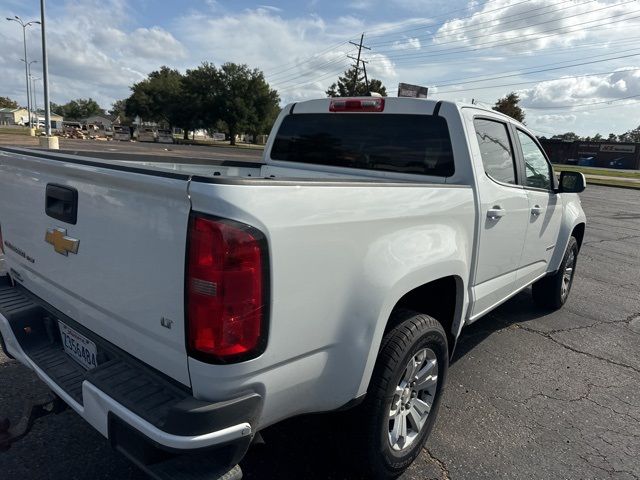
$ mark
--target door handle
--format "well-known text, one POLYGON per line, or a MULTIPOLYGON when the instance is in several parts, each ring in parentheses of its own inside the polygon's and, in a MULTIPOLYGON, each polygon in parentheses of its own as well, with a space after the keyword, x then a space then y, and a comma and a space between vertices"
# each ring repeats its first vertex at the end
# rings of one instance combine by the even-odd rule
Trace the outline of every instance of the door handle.
POLYGON ((75 225, 77 221, 78 197, 78 192, 75 188, 54 184, 46 184, 45 211, 46 215, 57 220, 75 225))
POLYGON ((531 214, 535 216, 538 216, 543 213, 544 209, 538 205, 535 205, 531 210, 531 214))
POLYGON ((498 205, 497 205, 487 210, 487 218, 491 219, 492 220, 496 220, 499 218, 503 217, 506 213, 507 212, 498 205))

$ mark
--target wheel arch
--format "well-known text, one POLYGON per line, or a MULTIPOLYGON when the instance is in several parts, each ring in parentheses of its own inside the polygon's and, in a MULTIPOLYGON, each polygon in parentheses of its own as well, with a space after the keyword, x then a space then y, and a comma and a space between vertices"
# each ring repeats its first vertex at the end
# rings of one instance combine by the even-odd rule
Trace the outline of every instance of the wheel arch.
POLYGON ((439 276, 422 283, 415 284, 396 295, 382 314, 371 348, 361 384, 358 390, 358 396, 365 395, 380 348, 383 336, 395 326, 391 313, 399 308, 411 310, 429 315, 441 323, 446 334, 450 358, 453 351, 462 326, 468 303, 467 287, 461 271, 454 274, 439 276))
POLYGON ((563 209, 564 209, 562 222, 558 236, 554 253, 550 261, 548 268, 549 273, 557 271, 564 256, 570 237, 575 235, 579 248, 582 244, 586 227, 586 218, 577 194, 563 194, 563 209))
MULTIPOLYGON (((463 300, 459 295, 463 290, 463 282, 459 276, 452 275, 437 279, 416 287, 406 293, 397 301, 392 310, 405 309, 428 315, 437 320, 443 327, 446 334, 450 353, 451 353, 460 330, 454 330, 457 310, 461 308, 463 300)), ((396 326, 399 321, 390 316, 384 330, 384 334, 396 326)))
POLYGON ((571 235, 571 236, 575 237, 578 244, 578 250, 580 250, 583 242, 586 226, 586 225, 583 221, 582 223, 578 223, 573 229, 571 235))

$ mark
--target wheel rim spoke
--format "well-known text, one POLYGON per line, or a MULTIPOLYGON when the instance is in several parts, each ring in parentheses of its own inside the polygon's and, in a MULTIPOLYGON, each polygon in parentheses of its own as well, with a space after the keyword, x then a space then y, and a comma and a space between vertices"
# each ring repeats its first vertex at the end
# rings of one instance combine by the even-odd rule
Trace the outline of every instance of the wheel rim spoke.
POLYGON ((414 430, 418 431, 422 428, 423 420, 422 416, 414 405, 409 408, 407 417, 412 424, 414 430))
POLYGON ((431 404, 426 401, 416 398, 413 402, 413 407, 421 417, 424 416, 428 415, 431 409, 431 404))
POLYGON ((575 266, 576 258, 575 253, 572 251, 569 258, 567 260, 563 274, 561 288, 561 295, 564 301, 567 297, 570 290, 573 278, 575 266))
POLYGON ((438 364, 436 354, 429 348, 423 348, 413 355, 408 361, 392 397, 388 415, 389 419, 389 442, 394 450, 403 450, 409 447, 419 435, 426 422, 432 406, 438 383, 438 364))

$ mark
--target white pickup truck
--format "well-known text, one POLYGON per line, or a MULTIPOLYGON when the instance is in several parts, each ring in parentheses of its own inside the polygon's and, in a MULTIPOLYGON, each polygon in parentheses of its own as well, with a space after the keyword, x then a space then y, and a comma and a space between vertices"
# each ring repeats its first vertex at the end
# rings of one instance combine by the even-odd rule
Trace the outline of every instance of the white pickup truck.
POLYGON ((417 457, 434 424, 451 354, 461 330, 531 284, 534 302, 545 308, 561 308, 569 295, 586 220, 577 194, 586 187, 582 174, 563 172, 558 182, 543 149, 524 125, 493 111, 444 101, 365 97, 312 100, 287 106, 276 121, 261 163, 226 162, 199 164, 135 163, 16 148, 0 148, 0 216, 2 243, 9 275, 0 282, 0 328, 6 353, 35 371, 50 389, 140 467, 157 478, 195 478, 207 468, 227 470, 237 464, 262 429, 292 416, 353 408, 356 440, 349 445, 373 478, 395 478, 417 457))

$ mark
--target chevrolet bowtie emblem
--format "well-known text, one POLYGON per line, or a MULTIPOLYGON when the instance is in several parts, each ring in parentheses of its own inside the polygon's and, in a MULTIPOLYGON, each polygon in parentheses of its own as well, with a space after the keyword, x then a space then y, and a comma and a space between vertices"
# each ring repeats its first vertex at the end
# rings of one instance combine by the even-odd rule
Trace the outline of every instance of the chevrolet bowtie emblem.
POLYGON ((45 241, 53 246, 56 252, 66 256, 70 253, 77 254, 79 245, 79 240, 67 236, 67 229, 57 228, 47 229, 45 241))

